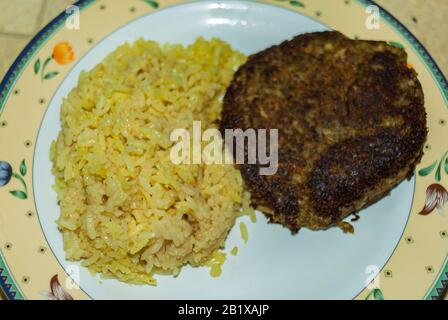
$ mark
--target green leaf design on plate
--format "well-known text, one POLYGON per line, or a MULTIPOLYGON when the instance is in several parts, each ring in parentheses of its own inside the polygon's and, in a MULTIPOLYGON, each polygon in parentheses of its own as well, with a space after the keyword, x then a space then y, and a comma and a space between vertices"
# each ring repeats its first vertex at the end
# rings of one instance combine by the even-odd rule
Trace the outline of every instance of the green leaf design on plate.
POLYGON ((26 175, 27 171, 27 167, 25 162, 25 158, 24 161, 23 159, 20 165, 20 174, 24 177, 26 175))
POLYGON ((50 57, 46 59, 43 65, 43 69, 45 69, 45 68, 52 59, 53 59, 51 55, 50 57))
POLYGON ((373 295, 375 300, 384 300, 384 297, 380 289, 377 288, 373 290, 373 295))
POLYGON ((41 63, 39 58, 35 61, 34 66, 34 73, 37 75, 39 72, 41 63))
POLYGON ((49 57, 45 60, 41 69, 42 69, 41 72, 41 78, 43 81, 43 78, 46 72, 46 68, 49 63, 53 58, 51 55, 50 57, 49 57))
POLYGON ((394 41, 389 41, 388 44, 402 49, 405 49, 404 45, 398 42, 394 41))
POLYGON ((156 9, 160 6, 159 5, 157 1, 149 0, 142 0, 146 3, 152 7, 152 8, 156 9))
POLYGON ((305 7, 305 5, 300 1, 290 1, 290 3, 292 6, 301 7, 305 7))
POLYGON ((418 171, 418 174, 421 176, 426 176, 432 172, 437 164, 437 161, 434 162, 434 163, 429 166, 422 169, 418 171))
POLYGON ((27 194, 25 192, 17 190, 13 190, 15 191, 10 191, 10 195, 11 194, 15 197, 23 200, 26 199, 27 199, 27 194))
POLYGON ((53 78, 59 74, 60 73, 56 71, 54 72, 50 72, 45 75, 43 79, 45 80, 49 80, 53 78))
POLYGON ((447 175, 448 173, 448 158, 446 158, 445 161, 444 168, 447 175))
POLYGON ((19 180, 19 181, 22 185, 24 189, 24 193, 26 197, 28 192, 26 183, 21 175, 15 173, 14 172, 12 176, 18 180, 19 180))
POLYGON ((439 182, 441 181, 441 166, 442 162, 440 162, 437 169, 435 176, 436 181, 439 182))

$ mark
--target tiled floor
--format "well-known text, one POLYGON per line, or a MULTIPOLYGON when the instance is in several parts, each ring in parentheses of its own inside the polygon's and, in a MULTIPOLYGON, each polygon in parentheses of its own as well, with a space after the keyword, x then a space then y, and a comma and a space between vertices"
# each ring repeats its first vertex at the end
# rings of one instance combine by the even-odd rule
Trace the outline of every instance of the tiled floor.
MULTIPOLYGON (((59 13, 75 1, 73 0, 0 0, 0 80, 15 58, 30 39, 37 32, 59 13)), ((448 75, 448 41, 445 40, 448 27, 448 0, 399 0, 376 0, 379 4, 383 6, 403 22, 423 43, 434 57, 446 75, 448 75)))
MULTIPOLYGON (((0 0, 0 79, 2 78, 16 57, 31 38, 36 33, 53 18, 71 4, 75 0, 0 0)), ((423 43, 434 57, 446 75, 448 75, 448 43, 446 33, 448 26, 448 0, 377 0, 377 2, 388 10, 407 26, 423 43)))
POLYGON ((436 61, 441 68, 444 74, 448 77, 448 37, 447 33, 448 27, 448 0, 376 0, 376 2, 387 10, 401 22, 420 40, 436 61))
POLYGON ((16 57, 32 37, 53 18, 68 6, 74 2, 73 0, 0 0, 0 79, 2 78, 16 57))

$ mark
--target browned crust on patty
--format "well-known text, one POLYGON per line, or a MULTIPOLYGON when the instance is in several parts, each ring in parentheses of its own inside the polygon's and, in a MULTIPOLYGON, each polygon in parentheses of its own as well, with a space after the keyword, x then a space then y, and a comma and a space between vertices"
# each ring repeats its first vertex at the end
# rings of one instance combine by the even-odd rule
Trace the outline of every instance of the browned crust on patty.
POLYGON ((382 198, 403 179, 411 177, 416 166, 421 159, 423 147, 427 134, 423 92, 415 71, 407 67, 407 55, 402 49, 390 46, 383 42, 352 40, 337 32, 321 32, 301 35, 249 57, 247 63, 240 67, 225 95, 221 125, 221 129, 279 129, 279 167, 277 173, 271 176, 259 176, 259 165, 239 165, 242 175, 255 203, 260 206, 273 222, 281 223, 295 232, 302 227, 313 229, 324 229, 337 224, 347 216, 382 198))

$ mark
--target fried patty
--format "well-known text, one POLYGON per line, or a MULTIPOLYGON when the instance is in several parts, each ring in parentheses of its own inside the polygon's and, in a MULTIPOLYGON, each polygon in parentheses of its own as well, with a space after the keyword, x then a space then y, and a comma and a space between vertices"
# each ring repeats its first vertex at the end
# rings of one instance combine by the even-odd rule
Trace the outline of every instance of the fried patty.
POLYGON ((224 129, 278 129, 278 170, 275 175, 259 175, 260 164, 242 164, 238 166, 255 203, 273 222, 280 223, 295 232, 304 227, 314 230, 324 229, 336 225, 342 226, 344 218, 381 199, 403 180, 411 177, 423 153, 423 146, 427 136, 426 117, 423 92, 415 71, 407 63, 406 51, 383 42, 352 40, 335 31, 303 34, 251 56, 246 63, 239 68, 225 95, 220 129, 224 133, 224 129))

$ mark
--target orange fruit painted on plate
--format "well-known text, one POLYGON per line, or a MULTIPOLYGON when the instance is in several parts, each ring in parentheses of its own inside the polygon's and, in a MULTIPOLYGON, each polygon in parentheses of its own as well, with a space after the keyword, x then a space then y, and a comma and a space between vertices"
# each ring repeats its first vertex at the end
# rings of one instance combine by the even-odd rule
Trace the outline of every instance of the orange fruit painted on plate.
POLYGON ((72 48, 69 44, 68 42, 61 42, 56 45, 53 50, 53 57, 55 61, 59 64, 64 65, 68 64, 74 61, 74 53, 72 48))

